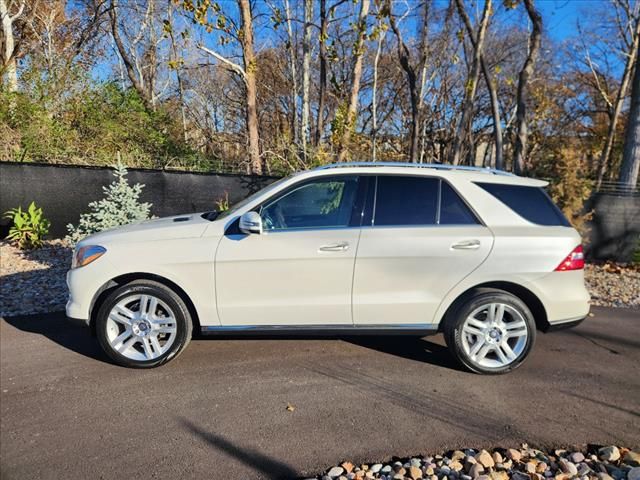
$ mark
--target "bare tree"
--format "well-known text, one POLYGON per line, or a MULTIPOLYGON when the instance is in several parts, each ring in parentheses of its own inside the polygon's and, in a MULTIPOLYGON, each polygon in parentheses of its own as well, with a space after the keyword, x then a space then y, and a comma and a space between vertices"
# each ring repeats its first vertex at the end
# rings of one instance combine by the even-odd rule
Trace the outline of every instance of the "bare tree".
POLYGON ((17 48, 14 33, 14 24, 24 12, 25 6, 25 1, 5 0, 0 0, 0 14, 2 26, 2 55, 2 69, 6 75, 7 81, 7 90, 10 92, 16 92, 18 88, 17 65, 16 60, 17 48))
MULTIPOLYGON (((468 135, 472 120, 475 98, 480 71, 482 52, 484 45, 485 36, 491 11, 492 0, 485 0, 483 12, 474 41, 472 41, 473 53, 473 57, 469 74, 465 86, 465 94, 463 104, 461 117, 459 122, 452 152, 452 164, 458 165, 461 160, 463 145, 468 135)), ((458 11, 463 16, 465 7, 462 0, 455 0, 458 11)))
MULTIPOLYGON (((148 0, 145 10, 140 21, 140 25, 134 37, 125 39, 121 32, 121 28, 126 32, 130 29, 122 27, 123 19, 121 15, 119 0, 111 0, 111 6, 109 12, 111 32, 120 57, 124 64, 127 75, 131 83, 148 109, 155 109, 155 84, 157 69, 157 60, 155 40, 153 35, 148 33, 154 31, 155 0, 148 0)), ((128 11, 125 18, 132 14, 128 11)), ((138 7, 134 6, 132 10, 138 7)))
POLYGON ((513 166, 515 173, 520 174, 524 172, 526 164, 528 131, 526 116, 527 108, 526 104, 528 87, 530 78, 534 71, 541 43, 542 29, 542 17, 535 7, 534 0, 524 0, 524 5, 530 20, 532 24, 532 28, 529 39, 529 51, 519 76, 517 91, 516 122, 516 133, 513 166))
MULTIPOLYGON (((499 169, 504 169, 503 148, 503 138, 499 104, 497 90, 484 54, 480 53, 480 61, 482 72, 490 97, 492 117, 493 117, 495 152, 495 166, 499 169)), ((458 7, 458 10, 465 26, 470 40, 474 48, 477 49, 475 34, 473 28, 471 21, 466 11, 458 7)))
MULTIPOLYGON (((235 35, 241 45, 243 61, 243 66, 213 50, 202 45, 198 45, 199 49, 217 59, 223 65, 242 79, 245 89, 245 121, 248 140, 250 167, 251 174, 261 175, 263 171, 260 154, 259 135, 259 125, 257 107, 257 85, 256 81, 257 61, 254 48, 253 18, 250 0, 236 0, 240 13, 240 25, 238 31, 235 35)), ((203 25, 207 23, 206 16, 199 20, 203 25)))
POLYGON ((310 137, 310 74, 311 52, 311 31, 313 16, 313 0, 305 0, 304 7, 304 24, 303 47, 303 56, 302 77, 303 87, 302 110, 302 142, 303 155, 306 160, 307 154, 307 144, 310 137))
POLYGON ((292 84, 291 97, 291 125, 294 143, 298 144, 299 139, 298 108, 298 83, 296 63, 296 57, 295 38, 294 38, 290 5, 289 0, 284 0, 287 29, 289 53, 289 66, 292 84))
POLYGON ((320 66, 319 77, 318 108, 317 119, 315 125, 314 141, 316 146, 321 144, 325 126, 325 115, 328 85, 328 55, 327 42, 329 35, 329 28, 330 20, 337 8, 348 0, 338 0, 327 9, 327 0, 320 0, 320 21, 319 46, 319 62, 320 66))
MULTIPOLYGON (((637 2, 633 13, 628 3, 621 1, 613 1, 614 9, 622 6, 625 13, 626 24, 618 26, 627 51, 625 53, 626 60, 623 75, 615 98, 612 103, 607 92, 599 85, 598 74, 593 65, 588 49, 586 53, 587 61, 594 75, 598 89, 608 107, 609 123, 605 144, 599 159, 597 177, 597 187, 599 188, 607 171, 614 142, 616 129, 627 93, 640 42, 640 2, 637 2), (626 41, 627 32, 631 33, 630 41, 626 41)), ((618 13, 615 18, 619 21, 623 17, 618 13)))
POLYGON ((389 21, 396 38, 398 53, 400 64, 405 73, 409 90, 411 106, 411 122, 410 139, 409 162, 417 162, 419 158, 419 137, 421 126, 421 117, 423 100, 420 95, 421 87, 421 77, 427 60, 428 50, 428 31, 429 1, 424 1, 424 9, 421 16, 420 22, 421 26, 420 45, 415 60, 409 48, 404 41, 400 29, 391 9, 392 7, 391 0, 387 0, 387 8, 389 12, 389 21))
POLYGON ((378 67, 386 33, 386 26, 384 22, 384 16, 380 8, 379 2, 376 2, 378 7, 377 16, 379 22, 376 28, 377 42, 377 46, 373 64, 372 105, 371 103, 372 114, 372 129, 371 133, 372 139, 372 161, 376 162, 377 152, 378 116, 377 108, 378 82, 378 67))
POLYGON ((361 0, 358 21, 356 25, 356 40, 353 49, 352 80, 348 106, 347 106, 345 123, 339 143, 339 148, 337 160, 342 163, 347 158, 352 129, 357 119, 357 110, 358 106, 360 85, 362 74, 362 67, 367 27, 367 17, 371 0, 361 0))
POLYGON ((635 70, 633 81, 631 97, 631 103, 625 137, 622 164, 619 177, 619 182, 628 187, 635 188, 637 184, 640 165, 640 55, 636 55, 635 70))

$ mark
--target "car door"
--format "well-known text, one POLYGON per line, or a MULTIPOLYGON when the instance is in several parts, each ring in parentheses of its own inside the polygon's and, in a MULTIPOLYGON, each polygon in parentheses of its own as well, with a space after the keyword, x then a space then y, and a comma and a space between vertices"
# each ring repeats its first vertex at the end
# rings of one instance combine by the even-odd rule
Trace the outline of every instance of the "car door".
POLYGON ((397 325, 428 324, 433 322, 435 312, 446 293, 484 261, 492 247, 493 236, 450 185, 443 179, 421 176, 387 175, 377 177, 369 215, 363 224, 354 273, 353 307, 354 323, 358 325, 393 324, 397 325))
POLYGON ((216 254, 216 292, 218 313, 223 326, 246 325, 278 326, 307 325, 352 325, 351 298, 354 262, 359 238, 361 217, 364 200, 363 183, 357 175, 321 176, 298 183, 265 202, 258 208, 263 224, 263 234, 244 235, 232 229, 221 239, 216 254))

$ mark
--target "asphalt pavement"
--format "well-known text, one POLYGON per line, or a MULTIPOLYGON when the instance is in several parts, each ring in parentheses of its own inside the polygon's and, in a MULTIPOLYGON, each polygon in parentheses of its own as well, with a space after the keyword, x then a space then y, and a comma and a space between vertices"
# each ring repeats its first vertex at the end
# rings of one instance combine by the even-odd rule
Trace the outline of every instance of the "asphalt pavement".
POLYGON ((110 363, 87 330, 68 323, 62 313, 0 319, 0 475, 3 479, 46 478, 208 478, 212 479, 293 478, 315 474, 348 458, 355 463, 438 452, 460 447, 514 446, 523 442, 542 447, 590 443, 640 447, 640 311, 594 308, 595 315, 575 329, 540 335, 528 361, 517 372, 488 378, 459 370, 440 337, 370 337, 327 339, 196 339, 178 359, 156 370, 129 370, 110 363))

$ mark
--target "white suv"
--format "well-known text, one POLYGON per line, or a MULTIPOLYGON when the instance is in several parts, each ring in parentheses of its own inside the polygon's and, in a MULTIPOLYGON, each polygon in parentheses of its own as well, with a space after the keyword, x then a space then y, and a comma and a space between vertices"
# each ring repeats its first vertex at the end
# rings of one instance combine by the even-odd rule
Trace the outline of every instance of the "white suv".
POLYGON ((467 368, 478 373, 505 373, 520 365, 533 347, 536 331, 576 325, 589 313, 589 297, 583 281, 583 255, 579 236, 545 192, 546 182, 480 168, 388 163, 354 163, 330 165, 279 180, 224 212, 212 212, 151 220, 94 235, 79 242, 67 280, 70 292, 66 315, 92 327, 106 353, 119 364, 131 367, 155 367, 168 361, 187 347, 194 329, 203 334, 237 333, 370 334, 426 334, 443 332, 453 355, 467 368))

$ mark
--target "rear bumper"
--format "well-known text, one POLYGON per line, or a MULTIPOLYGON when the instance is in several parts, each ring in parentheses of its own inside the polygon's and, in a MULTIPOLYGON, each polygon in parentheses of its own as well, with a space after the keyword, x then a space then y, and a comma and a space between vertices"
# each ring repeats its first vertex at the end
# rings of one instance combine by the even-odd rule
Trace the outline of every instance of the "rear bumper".
POLYGON ((560 321, 552 323, 554 324, 549 324, 547 328, 544 329, 544 332, 547 333, 567 329, 575 327, 582 323, 585 320, 586 316, 577 318, 571 319, 564 321, 560 321))
POLYGON ((553 272, 531 282, 532 290, 536 294, 543 304, 546 312, 549 329, 556 328, 566 328, 565 325, 577 324, 588 315, 590 308, 590 296, 585 286, 583 269, 573 271, 565 271, 553 272))

